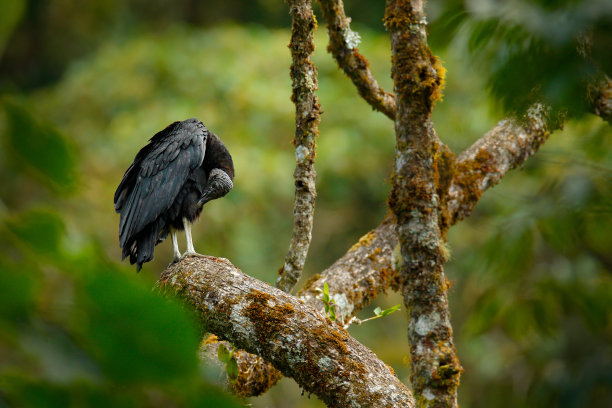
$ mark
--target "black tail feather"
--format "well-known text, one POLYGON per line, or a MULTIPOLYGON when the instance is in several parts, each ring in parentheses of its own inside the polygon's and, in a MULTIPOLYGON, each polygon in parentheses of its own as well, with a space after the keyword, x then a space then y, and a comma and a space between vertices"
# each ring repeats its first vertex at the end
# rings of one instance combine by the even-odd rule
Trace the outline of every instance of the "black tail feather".
POLYGON ((165 236, 167 233, 166 225, 163 219, 159 219, 148 225, 141 231, 125 243, 122 252, 122 260, 129 256, 130 260, 130 264, 137 264, 137 272, 141 269, 143 264, 154 259, 154 247, 161 241, 160 236, 165 236))

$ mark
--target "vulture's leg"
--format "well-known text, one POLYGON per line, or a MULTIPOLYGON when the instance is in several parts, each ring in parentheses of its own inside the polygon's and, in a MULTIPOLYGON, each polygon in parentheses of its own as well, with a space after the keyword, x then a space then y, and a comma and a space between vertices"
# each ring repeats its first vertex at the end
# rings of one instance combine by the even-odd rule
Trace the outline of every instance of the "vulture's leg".
POLYGON ((193 245, 191 230, 191 223, 185 218, 184 217, 183 222, 183 223, 185 231, 187 244, 187 249, 183 256, 183 257, 198 256, 202 256, 196 252, 193 245))
POLYGON ((175 230, 172 230, 171 234, 172 238, 173 250, 173 263, 179 261, 181 257, 180 251, 179 250, 178 243, 177 234, 175 230))

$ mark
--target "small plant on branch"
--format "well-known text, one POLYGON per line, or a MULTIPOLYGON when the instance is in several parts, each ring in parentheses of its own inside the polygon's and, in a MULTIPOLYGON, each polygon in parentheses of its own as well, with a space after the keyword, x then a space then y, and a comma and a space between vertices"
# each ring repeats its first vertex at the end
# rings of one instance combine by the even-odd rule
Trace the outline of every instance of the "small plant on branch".
POLYGON ((345 322, 345 314, 343 309, 341 306, 339 311, 336 310, 336 306, 339 306, 332 296, 330 296, 328 283, 326 281, 322 289, 318 288, 315 290, 320 293, 319 299, 324 303, 325 313, 332 321, 338 321, 344 328, 348 328, 352 324, 359 324, 388 315, 396 311, 400 310, 400 305, 398 304, 384 310, 380 307, 376 307, 374 310, 374 316, 363 320, 358 319, 356 316, 352 318, 347 322, 345 322))
POLYGON ((233 347, 230 351, 224 344, 220 344, 217 350, 217 354, 218 358, 221 362, 225 363, 225 368, 227 375, 228 379, 231 383, 235 382, 238 377, 238 366, 236 358, 234 354, 235 349, 233 347))

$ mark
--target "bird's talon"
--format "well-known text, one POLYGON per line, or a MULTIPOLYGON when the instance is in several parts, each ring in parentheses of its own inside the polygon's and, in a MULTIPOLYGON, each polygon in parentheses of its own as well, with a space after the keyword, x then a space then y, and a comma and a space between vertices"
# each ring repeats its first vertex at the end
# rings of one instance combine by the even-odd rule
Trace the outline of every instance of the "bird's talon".
POLYGON ((186 252, 182 255, 181 259, 192 257, 205 257, 205 256, 196 252, 186 252))

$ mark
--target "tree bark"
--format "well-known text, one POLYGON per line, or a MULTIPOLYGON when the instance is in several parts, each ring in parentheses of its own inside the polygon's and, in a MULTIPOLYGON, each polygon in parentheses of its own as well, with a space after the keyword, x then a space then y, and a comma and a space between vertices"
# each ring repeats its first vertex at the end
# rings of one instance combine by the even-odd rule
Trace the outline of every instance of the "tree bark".
POLYGON ((453 342, 447 296, 448 283, 444 274, 445 252, 442 234, 439 227, 440 213, 440 201, 435 158, 440 150, 431 119, 432 106, 441 96, 443 69, 428 48, 426 38, 426 19, 421 0, 387 0, 385 23, 391 37, 392 57, 392 74, 397 107, 395 122, 396 144, 395 165, 389 204, 397 219, 397 228, 403 262, 400 272, 404 302, 409 314, 408 332, 411 362, 411 382, 418 407, 457 407, 456 391, 462 369, 458 360, 453 342))
POLYGON ((395 118, 396 106, 394 95, 381 88, 369 68, 369 62, 358 51, 357 47, 360 40, 359 35, 350 29, 350 20, 345 14, 342 0, 319 0, 323 14, 327 22, 327 29, 330 40, 328 50, 333 56, 340 67, 356 86, 360 96, 376 110, 381 112, 391 119, 395 118))
MULTIPOLYGON (((314 276, 306 282, 298 294, 299 299, 323 313, 325 304, 318 298, 326 282, 329 286, 330 294, 341 310, 344 329, 354 322, 353 318, 357 312, 367 306, 380 293, 385 293, 390 289, 399 291, 399 276, 396 270, 398 260, 395 250, 398 244, 395 221, 393 215, 388 215, 379 226, 365 235, 339 259, 322 273, 314 276)), ((241 351, 235 354, 238 363, 239 373, 237 381, 227 384, 235 394, 243 396, 256 396, 265 392, 283 376, 266 361, 250 353, 241 351)), ((215 338, 205 341, 201 348, 202 358, 217 360, 217 346, 223 342, 215 338)), ((225 347, 232 347, 226 342, 225 347)))
POLYGON ((535 104, 528 111, 522 121, 512 118, 502 120, 491 130, 460 155, 455 164, 454 176, 449 191, 447 205, 451 225, 469 215, 485 190, 497 184, 505 175, 509 171, 523 164, 547 139, 550 133, 548 121, 548 109, 540 104, 535 104))
POLYGON ((320 120, 321 111, 318 99, 314 92, 318 89, 317 78, 317 70, 310 58, 314 48, 313 32, 316 27, 316 21, 313 14, 310 0, 288 0, 292 17, 292 34, 289 46, 293 62, 291 66, 290 73, 292 80, 292 99, 296 108, 295 118, 296 122, 296 131, 294 141, 295 149, 296 167, 294 173, 295 194, 294 215, 294 225, 289 249, 283 266, 279 271, 279 275, 276 286, 286 292, 290 293, 301 276, 311 240, 314 210, 316 196, 314 160, 316 155, 315 142, 319 132, 318 127, 320 120))
POLYGON ((381 293, 386 292, 390 289, 399 290, 399 275, 396 268, 398 254, 393 253, 398 243, 394 216, 388 215, 378 227, 365 235, 339 259, 322 273, 313 276, 298 293, 299 298, 318 309, 323 311, 323 303, 318 297, 326 282, 328 284, 330 296, 334 299, 342 315, 341 323, 346 323, 381 293))
POLYGON ((207 331, 229 341, 235 346, 260 356, 270 362, 286 376, 292 377, 305 391, 315 394, 330 407, 413 407, 414 403, 410 391, 397 379, 392 370, 381 361, 368 349, 352 338, 344 329, 333 324, 326 316, 297 298, 244 274, 225 259, 202 256, 194 258, 188 258, 170 267, 160 277, 159 286, 184 298, 201 316, 207 331))

